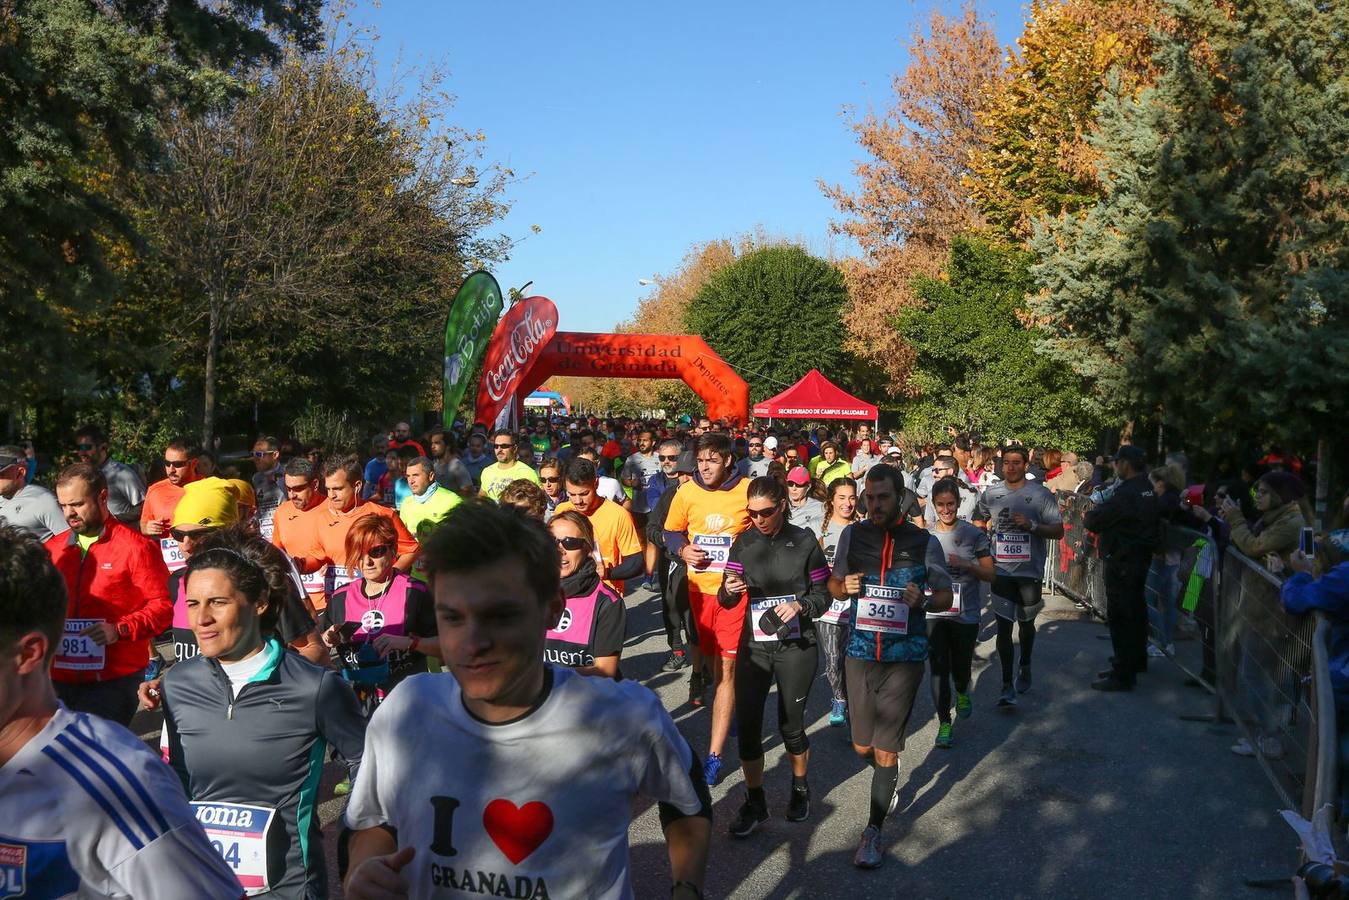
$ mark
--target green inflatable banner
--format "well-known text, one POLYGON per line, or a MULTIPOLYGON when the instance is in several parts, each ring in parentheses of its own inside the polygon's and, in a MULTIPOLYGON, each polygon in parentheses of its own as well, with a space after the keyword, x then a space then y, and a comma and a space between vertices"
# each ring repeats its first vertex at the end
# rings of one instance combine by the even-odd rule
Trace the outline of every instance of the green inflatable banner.
POLYGON ((456 294, 447 319, 445 338, 443 386, 443 421, 446 428, 453 425, 457 409, 467 387, 466 380, 483 354, 503 307, 503 297, 496 278, 486 271, 476 271, 467 277, 456 294))

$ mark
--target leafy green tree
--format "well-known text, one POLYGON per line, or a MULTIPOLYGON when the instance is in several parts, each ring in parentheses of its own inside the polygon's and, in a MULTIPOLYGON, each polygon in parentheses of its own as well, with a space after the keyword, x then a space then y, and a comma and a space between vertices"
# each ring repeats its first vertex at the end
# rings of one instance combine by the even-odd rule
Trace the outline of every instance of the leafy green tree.
POLYGON ((815 367, 833 379, 851 373, 852 366, 841 350, 845 334, 841 313, 849 295, 839 269, 796 246, 786 245, 755 250, 715 273, 689 303, 684 322, 691 332, 700 335, 749 382, 752 403, 777 393, 815 367))
POLYGON ((1158 83, 1136 97, 1116 86, 1099 108, 1105 196, 1082 217, 1063 217, 1041 229, 1032 244, 1041 262, 1032 270, 1044 290, 1031 305, 1051 329, 1043 349, 1091 379, 1101 408, 1236 439, 1274 435, 1307 439, 1343 424, 1349 385, 1349 173, 1344 159, 1349 140, 1349 5, 1308 0, 1171 0, 1163 14, 1173 23, 1158 37, 1158 83))
POLYGON ((99 232, 133 233, 127 216, 102 188, 100 159, 114 160, 120 167, 137 168, 160 157, 159 123, 173 107, 192 109, 225 99, 239 83, 237 74, 278 56, 281 42, 311 49, 320 35, 320 0, 223 0, 219 2, 136 0, 94 4, 85 0, 0 1, 0 234, 0 329, 24 339, 0 341, 0 381, 31 398, 49 397, 51 383, 84 363, 67 342, 67 313, 93 303, 110 282, 99 232))
POLYGON ((913 382, 919 393, 899 407, 903 431, 912 438, 929 439, 944 435, 948 425, 991 438, 1015 438, 1035 445, 1077 450, 1093 447, 1098 422, 1084 401, 1085 383, 1064 364, 1036 353, 1037 329, 1027 322, 1025 298, 1034 285, 1029 273, 1030 253, 971 234, 957 236, 941 278, 918 278, 913 287, 920 304, 902 312, 895 324, 916 352, 913 382))
POLYGON ((272 403, 269 419, 285 421, 300 412, 299 399, 360 414, 405 409, 440 369, 441 344, 432 323, 468 269, 505 256, 509 241, 484 230, 507 210, 500 197, 512 173, 495 167, 478 172, 475 136, 434 126, 431 119, 446 100, 430 85, 408 98, 379 91, 370 59, 354 39, 311 55, 287 54, 280 65, 250 81, 246 95, 229 108, 174 121, 167 127, 168 160, 157 172, 138 181, 136 204, 148 214, 144 229, 173 280, 180 313, 171 336, 180 379, 202 394, 204 440, 212 441, 219 407, 272 403))

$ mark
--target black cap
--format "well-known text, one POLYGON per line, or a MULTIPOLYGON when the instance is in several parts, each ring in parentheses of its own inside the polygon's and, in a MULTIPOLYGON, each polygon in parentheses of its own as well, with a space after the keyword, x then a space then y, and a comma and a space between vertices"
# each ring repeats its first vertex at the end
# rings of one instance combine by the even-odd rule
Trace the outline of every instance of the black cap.
POLYGON ((676 464, 676 474, 695 474, 697 470, 696 457, 693 451, 686 451, 682 451, 676 464))
POLYGON ((1134 445, 1126 445, 1120 447, 1114 456, 1115 461, 1123 461, 1128 463, 1136 469, 1142 469, 1146 464, 1147 458, 1145 453, 1142 448, 1134 445))

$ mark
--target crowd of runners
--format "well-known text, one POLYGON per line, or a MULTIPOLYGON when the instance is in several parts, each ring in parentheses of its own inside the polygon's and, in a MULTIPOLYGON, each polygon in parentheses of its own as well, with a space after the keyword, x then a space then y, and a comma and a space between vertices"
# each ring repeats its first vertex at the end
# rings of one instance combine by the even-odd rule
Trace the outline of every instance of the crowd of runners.
MULTIPOLYGON (((934 752, 953 746, 955 723, 972 717, 971 664, 985 609, 996 624, 1002 708, 1029 692, 1047 544, 1064 535, 1059 504, 1047 481, 1086 492, 1114 479, 1108 464, 1072 467, 1055 452, 955 435, 943 446, 908 447, 872 430, 734 428, 702 418, 673 423, 539 417, 520 430, 435 430, 420 436, 402 422, 363 456, 260 437, 243 472, 182 440, 166 445, 149 487, 93 426, 73 436, 78 461, 55 472, 53 492, 30 483, 31 453, 0 446, 0 799, 0 897, 327 897, 329 892, 317 806, 322 766, 339 758, 349 772, 339 865, 347 898, 469 896, 620 898, 630 896, 627 839, 636 795, 656 801, 668 847, 673 897, 700 897, 712 837, 710 787, 725 776, 732 738, 746 787, 728 838, 747 839, 778 807, 791 823, 811 820, 810 745, 805 707, 820 672, 831 701, 829 725, 847 729, 855 753, 872 772, 869 808, 857 810, 856 867, 882 865, 881 832, 900 791, 899 761, 925 674, 940 722, 934 752), (659 603, 669 648, 663 670, 687 673, 687 704, 710 716, 710 744, 693 748, 651 690, 623 676, 627 606, 659 603), (772 797, 764 782, 764 704, 773 688, 792 781, 772 797), (125 729, 145 709, 164 715, 157 753, 125 729)), ((1099 505, 1102 530, 1155 529, 1156 512, 1128 491, 1106 489, 1099 505)), ((1116 641, 1117 663, 1094 686, 1107 691, 1130 688, 1144 649, 1116 641)), ((1142 468, 1141 451, 1126 447, 1116 462, 1125 483, 1142 468)))

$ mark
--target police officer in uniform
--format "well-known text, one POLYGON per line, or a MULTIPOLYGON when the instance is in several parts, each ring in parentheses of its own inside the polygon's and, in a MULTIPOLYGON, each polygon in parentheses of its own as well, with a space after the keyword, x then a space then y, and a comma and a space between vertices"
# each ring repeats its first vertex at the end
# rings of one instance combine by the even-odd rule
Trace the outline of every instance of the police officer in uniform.
POLYGON ((1157 541, 1160 521, 1158 502, 1147 474, 1146 457, 1142 449, 1135 446, 1124 446, 1115 454, 1114 465, 1119 482, 1107 498, 1085 514, 1084 525, 1099 536, 1099 546, 1104 559, 1108 622, 1114 651, 1111 668, 1102 672, 1092 688, 1107 692, 1129 691, 1134 688, 1138 674, 1146 669, 1147 623, 1145 585, 1152 554, 1157 541))

